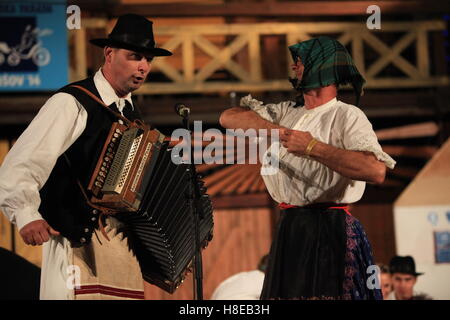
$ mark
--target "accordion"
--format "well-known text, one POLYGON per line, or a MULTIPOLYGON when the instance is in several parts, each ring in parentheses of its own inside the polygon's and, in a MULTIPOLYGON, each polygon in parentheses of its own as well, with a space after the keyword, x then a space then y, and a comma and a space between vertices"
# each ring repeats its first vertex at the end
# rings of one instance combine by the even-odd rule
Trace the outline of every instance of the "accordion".
MULTIPOLYGON (((90 181, 88 189, 92 194, 90 202, 117 214, 117 218, 125 222, 129 230, 131 241, 144 279, 170 293, 174 292, 184 279, 192 264, 195 253, 195 218, 190 209, 189 190, 190 181, 192 181, 190 165, 185 163, 175 164, 172 160, 172 150, 162 134, 156 129, 151 130, 140 122, 136 121, 128 125, 115 122, 112 126, 90 181)), ((198 186, 196 186, 198 200, 195 208, 199 218, 199 230, 201 247, 205 248, 212 238, 213 232, 213 214, 212 203, 200 179, 195 177, 198 186)))

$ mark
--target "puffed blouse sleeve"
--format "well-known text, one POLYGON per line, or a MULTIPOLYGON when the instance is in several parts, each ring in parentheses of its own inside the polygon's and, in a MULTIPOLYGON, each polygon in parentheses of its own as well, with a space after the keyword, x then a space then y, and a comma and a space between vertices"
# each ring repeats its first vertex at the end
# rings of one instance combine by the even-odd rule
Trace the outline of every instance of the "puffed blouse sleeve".
POLYGON ((384 162, 388 168, 393 169, 396 163, 396 161, 383 151, 379 143, 376 135, 373 129, 372 125, 363 111, 356 107, 354 107, 349 109, 341 115, 346 119, 341 119, 343 124, 342 127, 342 140, 345 150, 372 152, 378 160, 384 162))
POLYGON ((275 104, 264 104, 263 102, 253 98, 250 94, 240 99, 240 107, 247 108, 255 112, 264 119, 271 122, 276 124, 280 124, 281 120, 287 115, 291 108, 295 103, 292 101, 285 101, 275 104))

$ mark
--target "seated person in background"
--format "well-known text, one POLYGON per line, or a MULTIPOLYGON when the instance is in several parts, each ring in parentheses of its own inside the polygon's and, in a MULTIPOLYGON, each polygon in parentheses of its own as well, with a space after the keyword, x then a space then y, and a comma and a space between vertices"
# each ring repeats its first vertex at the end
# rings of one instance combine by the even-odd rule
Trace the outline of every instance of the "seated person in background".
POLYGON ((389 271, 389 267, 383 264, 377 264, 380 269, 380 281, 383 298, 383 299, 387 299, 392 290, 392 282, 391 275, 389 271))
POLYGON ((258 269, 246 272, 240 272, 224 280, 215 290, 212 295, 211 300, 259 300, 261 293, 265 275, 268 255, 264 255, 261 259, 258 265, 258 269))
POLYGON ((426 294, 414 291, 414 286, 417 281, 417 277, 423 274, 416 272, 415 262, 412 256, 396 256, 391 259, 389 268, 391 273, 393 290, 386 299, 389 300, 432 300, 432 298, 426 294))

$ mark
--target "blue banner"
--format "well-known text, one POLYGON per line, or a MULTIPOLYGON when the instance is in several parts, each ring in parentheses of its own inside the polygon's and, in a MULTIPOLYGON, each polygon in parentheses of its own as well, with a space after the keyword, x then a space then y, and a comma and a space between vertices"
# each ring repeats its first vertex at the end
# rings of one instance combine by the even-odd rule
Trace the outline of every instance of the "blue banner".
POLYGON ((436 264, 437 263, 450 263, 450 231, 436 231, 435 233, 434 231, 435 241, 436 264))
POLYGON ((0 91, 45 91, 57 89, 68 83, 68 48, 66 18, 66 1, 33 0, 29 1, 0 2, 0 91))

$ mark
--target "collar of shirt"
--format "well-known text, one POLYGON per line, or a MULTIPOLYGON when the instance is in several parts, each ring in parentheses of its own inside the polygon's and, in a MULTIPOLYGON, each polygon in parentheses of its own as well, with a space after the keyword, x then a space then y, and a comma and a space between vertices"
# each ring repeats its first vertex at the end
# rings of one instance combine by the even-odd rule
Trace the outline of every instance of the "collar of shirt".
POLYGON ((291 129, 297 130, 301 130, 302 125, 307 121, 308 121, 318 114, 322 113, 327 110, 328 110, 332 107, 337 103, 337 99, 336 97, 321 105, 311 109, 307 109, 303 107, 300 111, 299 118, 295 125, 291 129))
POLYGON ((134 109, 133 103, 131 97, 131 92, 127 94, 124 98, 119 98, 115 92, 111 85, 106 79, 103 74, 101 68, 94 74, 94 82, 97 89, 104 103, 108 106, 113 103, 116 103, 117 107, 121 113, 125 105, 125 100, 128 100, 133 108, 134 109))
POLYGON ((335 105, 336 101, 337 103, 337 98, 335 97, 323 104, 318 106, 311 109, 308 109, 304 108, 305 112, 305 113, 312 114, 316 114, 324 111, 335 105))

